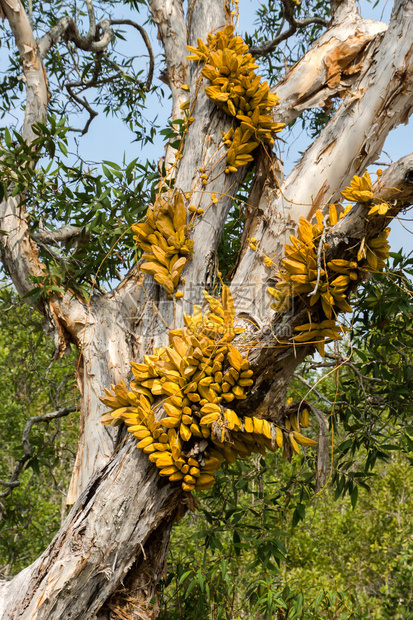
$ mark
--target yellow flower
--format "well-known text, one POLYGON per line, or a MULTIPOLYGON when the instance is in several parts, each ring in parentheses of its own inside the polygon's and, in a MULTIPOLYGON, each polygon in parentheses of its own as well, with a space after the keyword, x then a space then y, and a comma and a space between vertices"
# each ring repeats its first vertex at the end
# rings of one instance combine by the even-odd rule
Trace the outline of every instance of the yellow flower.
POLYGON ((385 215, 391 206, 386 202, 382 202, 382 203, 375 205, 369 209, 368 215, 378 214, 379 215, 385 215))
POLYGON ((352 208, 352 206, 353 205, 349 204, 344 208, 344 210, 341 214, 340 212, 339 218, 340 220, 347 215, 352 208))
POLYGON ((218 199, 215 194, 212 194, 211 197, 211 201, 214 203, 218 203, 218 199))
POLYGON ((272 262, 271 258, 269 257, 265 257, 264 259, 264 263, 267 267, 271 267, 273 263, 272 262))
POLYGON ((362 203, 371 201, 373 199, 372 184, 370 176, 368 172, 366 171, 362 178, 355 175, 350 183, 350 187, 346 187, 345 190, 341 191, 342 196, 348 200, 355 202, 362 202, 362 203))

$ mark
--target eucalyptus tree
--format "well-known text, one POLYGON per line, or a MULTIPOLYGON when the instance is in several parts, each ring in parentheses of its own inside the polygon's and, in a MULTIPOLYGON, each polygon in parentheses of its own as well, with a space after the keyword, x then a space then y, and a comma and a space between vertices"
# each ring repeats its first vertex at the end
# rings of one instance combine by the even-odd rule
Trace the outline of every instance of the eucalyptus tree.
MULTIPOLYGON (((390 219, 411 203, 413 175, 412 154, 386 168, 373 186, 365 169, 377 160, 389 131, 408 120, 412 107, 411 42, 412 6, 408 0, 395 0, 389 24, 362 18, 353 0, 299 3, 289 0, 262 6, 258 31, 244 36, 247 46, 233 36, 239 2, 197 0, 185 8, 179 0, 118 3, 87 0, 84 13, 76 4, 29 2, 27 8, 18 0, 0 0, 0 9, 4 22, 4 48, 10 48, 9 66, 2 83, 4 115, 10 115, 20 100, 24 116, 22 132, 4 130, 2 143, 1 248, 2 264, 18 293, 43 313, 45 330, 54 338, 58 357, 73 343, 79 350, 76 370, 82 394, 82 413, 78 452, 68 496, 72 509, 51 544, 39 558, 0 589, 2 618, 66 618, 155 617, 155 590, 163 573, 172 523, 194 504, 190 490, 164 480, 124 426, 101 425, 103 389, 130 379, 130 360, 138 361, 168 343, 168 332, 182 329, 195 305, 203 303, 203 290, 216 291, 220 284, 219 244, 227 223, 241 203, 244 222, 223 298, 244 331, 233 340, 232 350, 247 356, 254 383, 233 408, 240 417, 272 422, 271 434, 282 427, 286 456, 291 456, 294 436, 286 422, 285 393, 298 363, 344 332, 335 322, 338 314, 349 310, 349 296, 366 273, 380 269, 387 250, 384 228, 390 219), (153 88, 154 60, 153 46, 142 23, 148 12, 158 31, 165 59, 162 78, 171 91, 171 127, 164 134, 170 139, 157 167, 135 161, 124 167, 106 162, 101 176, 81 159, 66 159, 68 132, 86 134, 99 108, 122 116, 138 140, 148 143, 154 130, 145 125, 145 99, 153 88), (135 226, 135 244, 130 229, 154 202, 146 221, 154 224, 164 214, 165 202, 174 206, 185 237, 177 245, 187 253, 169 280, 154 262, 166 258, 157 250, 140 260, 146 224, 135 226), (271 148, 276 132, 302 118, 310 118, 318 135, 289 175, 271 148), (127 29, 141 37, 148 59, 145 73, 136 56, 128 58, 116 49, 127 29), (261 59, 272 89, 261 82, 250 54, 261 59), (341 192, 356 204, 350 211, 340 207, 341 192), (78 129, 74 114, 80 108, 84 125, 78 129), (341 280, 331 287, 328 278, 334 271, 341 280), (287 243, 301 225, 294 248, 287 243), (117 16, 127 6, 128 17, 117 16)), ((318 485, 325 479, 325 418, 315 409, 320 428, 318 485)), ((168 97, 158 88, 166 106, 168 97)), ((159 402, 157 417, 164 415, 159 402)))

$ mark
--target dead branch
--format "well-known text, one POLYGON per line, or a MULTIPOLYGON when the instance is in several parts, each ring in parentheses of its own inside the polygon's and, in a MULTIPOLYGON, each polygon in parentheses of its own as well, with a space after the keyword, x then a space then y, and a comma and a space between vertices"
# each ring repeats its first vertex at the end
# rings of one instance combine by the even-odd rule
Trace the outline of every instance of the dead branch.
MULTIPOLYGON (((0 497, 4 498, 11 494, 14 489, 15 488, 20 485, 19 476, 25 465, 32 455, 32 448, 30 442, 30 433, 33 425, 42 422, 46 422, 47 423, 54 419, 58 419, 79 410, 79 406, 73 405, 46 414, 30 417, 27 421, 22 435, 23 455, 16 464, 12 473, 8 481, 0 480, 0 485, 6 487, 6 490, 0 493, 0 497)), ((1 503, 0 505, 0 511, 2 508, 1 503)))
MULTIPOLYGON (((81 98, 77 94, 73 92, 73 88, 79 86, 84 86, 84 82, 71 82, 65 84, 65 88, 66 88, 71 99, 75 101, 80 107, 84 109, 89 113, 89 117, 83 129, 71 128, 71 131, 80 133, 81 135, 85 135, 87 132, 93 119, 98 115, 98 112, 91 107, 89 103, 85 97, 81 98)), ((88 83, 90 87, 92 83, 88 83)))
POLYGON ((282 0, 284 7, 284 13, 281 25, 277 34, 271 41, 267 41, 249 49, 250 52, 254 57, 267 55, 274 51, 279 44, 294 35, 297 30, 301 28, 305 28, 310 25, 317 24, 326 27, 328 26, 328 21, 318 16, 308 17, 301 19, 296 19, 294 16, 294 10, 295 4, 290 0, 282 0), (282 33, 282 30, 285 20, 289 23, 289 28, 282 33))
POLYGON ((320 392, 308 381, 297 372, 293 374, 295 378, 296 378, 302 383, 309 389, 309 392, 306 396, 305 399, 307 399, 309 393, 311 392, 312 392, 316 395, 318 399, 324 402, 329 406, 331 406, 334 404, 327 397, 320 392))
POLYGON ((111 20, 111 25, 128 25, 133 27, 138 30, 144 42, 148 52, 149 56, 149 67, 147 79, 145 84, 142 83, 142 88, 148 91, 152 83, 155 65, 155 61, 152 46, 148 35, 146 31, 142 26, 135 22, 131 20, 127 19, 121 20, 111 20))
POLYGON ((58 246, 59 243, 65 242, 76 237, 80 235, 82 231, 82 228, 70 225, 66 225, 57 230, 51 231, 43 229, 31 234, 31 238, 35 241, 42 244, 49 245, 58 246))
POLYGON ((309 405, 317 419, 319 427, 318 437, 317 458, 317 464, 315 484, 315 490, 317 494, 325 485, 327 481, 329 466, 330 463, 329 458, 328 425, 327 418, 322 411, 310 404, 309 405))

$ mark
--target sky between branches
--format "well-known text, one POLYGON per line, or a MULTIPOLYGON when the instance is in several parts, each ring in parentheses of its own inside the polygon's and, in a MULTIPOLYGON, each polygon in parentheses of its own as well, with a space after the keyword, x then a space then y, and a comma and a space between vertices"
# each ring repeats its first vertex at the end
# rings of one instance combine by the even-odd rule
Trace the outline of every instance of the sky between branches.
MULTIPOLYGON (((133 142, 133 135, 119 118, 112 116, 107 117, 101 112, 93 121, 86 136, 79 138, 77 134, 70 134, 70 151, 79 153, 84 160, 97 163, 103 160, 109 160, 117 163, 128 162, 137 157, 143 160, 156 160, 163 155, 164 137, 157 132, 153 144, 149 143, 142 148, 137 142, 133 142)), ((143 115, 150 121, 155 121, 160 130, 167 126, 171 106, 168 89, 158 78, 163 67, 162 49, 157 37, 156 29, 150 24, 145 24, 156 55, 155 84, 161 86, 165 94, 164 99, 157 93, 147 96, 147 112, 143 115)), ((285 175, 290 172, 312 140, 301 127, 300 121, 293 128, 285 143, 277 141, 277 153, 284 163, 285 175)), ((388 162, 397 160, 410 152, 413 141, 413 119, 409 124, 400 126, 391 132, 387 139, 379 162, 388 162)), ((393 222, 389 240, 393 250, 397 251, 401 248, 407 253, 413 250, 413 222, 408 214, 406 218, 393 222)), ((380 0, 376 7, 367 0, 359 0, 359 10, 363 17, 389 22, 393 2, 388 0, 380 0)), ((240 18, 238 30, 240 34, 254 30, 257 9, 261 4, 256 0, 239 0, 240 18)), ((117 46, 126 56, 142 54, 143 68, 147 60, 146 51, 139 37, 129 28, 124 27, 126 41, 117 46)), ((115 17, 133 19, 142 23, 146 18, 146 9, 143 5, 139 16, 124 5, 115 17)), ((78 126, 82 126, 82 121, 86 122, 87 114, 79 116, 78 126)), ((22 119, 22 111, 16 110, 15 119, 22 119)), ((379 166, 371 166, 369 171, 374 172, 379 166)))

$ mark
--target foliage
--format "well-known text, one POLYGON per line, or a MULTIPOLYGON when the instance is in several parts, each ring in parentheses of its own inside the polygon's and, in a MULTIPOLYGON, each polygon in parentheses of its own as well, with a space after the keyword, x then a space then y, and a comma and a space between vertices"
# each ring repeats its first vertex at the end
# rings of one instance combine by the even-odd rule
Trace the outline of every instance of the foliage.
MULTIPOLYGON (((153 140, 155 129, 153 121, 149 122, 143 115, 147 94, 153 87, 146 85, 146 73, 141 57, 148 54, 143 45, 138 44, 135 54, 126 56, 122 47, 126 32, 127 25, 114 26, 115 36, 111 46, 103 53, 95 54, 89 51, 82 51, 69 40, 63 37, 53 54, 47 54, 44 61, 48 79, 48 87, 50 95, 49 112, 59 118, 70 116, 80 118, 80 123, 86 123, 88 108, 93 110, 94 115, 100 112, 106 115, 119 116, 133 133, 135 138, 145 143, 153 140), (87 107, 83 102, 87 99, 87 107)), ((1 42, 4 71, 0 87, 1 102, 0 107, 0 118, 8 116, 15 111, 21 101, 24 84, 20 77, 21 69, 19 57, 15 53, 13 36, 7 21, 3 24, 4 34, 1 42)), ((78 7, 73 3, 59 0, 55 2, 33 2, 29 7, 35 35, 39 38, 55 26, 60 17, 67 15, 77 19, 80 30, 88 31, 88 17, 83 9, 78 7)), ((94 2, 97 21, 113 16, 118 4, 117 0, 111 0, 103 2, 94 2)), ((139 11, 144 0, 124 1, 125 10, 128 4, 134 11, 139 11)), ((70 130, 80 134, 86 127, 76 128, 73 123, 70 130)), ((135 35, 135 31, 129 29, 128 35, 135 35)))
POLYGON ((59 291, 71 288, 87 298, 93 285, 95 291, 121 277, 134 264, 136 254, 131 227, 144 215, 149 202, 153 201, 158 174, 151 162, 141 163, 136 159, 122 166, 106 160, 100 166, 90 165, 79 157, 75 157, 67 151, 67 126, 65 120, 50 116, 48 124, 35 124, 34 130, 38 136, 29 146, 16 131, 12 136, 6 128, 4 134, 4 144, 0 146, 0 156, 2 160, 2 182, 0 186, 0 200, 8 194, 8 183, 12 183, 12 196, 23 194, 25 205, 30 217, 31 235, 52 231, 61 226, 75 226, 79 231, 74 237, 59 244, 46 244, 38 241, 41 259, 46 268, 44 278, 34 279, 36 297, 47 292, 49 286, 57 286, 59 291), (36 167, 28 165, 41 154, 45 154, 36 167))
POLYGON ((365 618, 411 619, 413 612, 412 588, 413 582, 411 567, 413 548, 411 513, 412 509, 413 471, 407 458, 400 454, 392 457, 388 463, 381 462, 376 469, 376 475, 371 483, 371 492, 361 491, 356 509, 352 508, 350 498, 334 502, 333 492, 326 492, 309 508, 306 521, 297 528, 289 543, 287 561, 284 574, 290 584, 311 584, 315 592, 325 588, 331 589, 354 588, 365 618))
POLYGON ((409 618, 413 612, 411 558, 411 488, 413 484, 411 409, 411 332, 412 258, 394 252, 388 274, 376 274, 360 293, 352 328, 353 356, 350 360, 346 347, 340 353, 347 362, 331 375, 339 351, 327 353, 324 373, 311 361, 296 373, 317 383, 315 395, 307 394, 307 387, 296 378, 291 388, 294 398, 303 397, 329 414, 332 441, 330 485, 316 495, 314 486, 315 458, 312 450, 288 463, 275 454, 237 462, 221 471, 210 494, 198 494, 199 512, 187 515, 174 529, 171 544, 169 575, 162 594, 163 618, 286 618, 409 618))
MULTIPOLYGON (((0 479, 7 481, 19 459, 23 457, 22 436, 26 422, 29 417, 54 411, 77 402, 78 396, 73 370, 76 357, 73 353, 58 362, 53 361, 53 344, 43 333, 40 315, 18 300, 11 290, 3 289, 0 294, 0 392, 2 396, 0 423, 0 433, 2 440, 0 447, 0 479)), ((77 413, 72 413, 69 417, 34 425, 30 435, 31 455, 26 458, 20 477, 20 484, 6 499, 1 499, 0 566, 1 575, 5 576, 17 572, 36 559, 58 529, 65 514, 65 498, 76 449, 78 428, 77 413)), ((6 487, 0 486, 0 492, 4 492, 6 487)))
MULTIPOLYGON (((175 528, 171 546, 171 567, 161 595, 162 618, 224 618, 230 620, 269 618, 407 618, 413 611, 411 598, 413 549, 410 523, 413 451, 411 350, 412 344, 411 281, 402 274, 413 275, 413 259, 394 253, 389 276, 376 274, 360 294, 349 337, 341 349, 328 347, 324 363, 306 362, 290 389, 294 398, 306 401, 329 419, 331 442, 329 485, 316 495, 315 479, 316 457, 312 449, 288 462, 278 454, 232 463, 217 473, 217 482, 209 493, 198 497, 200 512, 188 514, 175 528), (309 393, 307 382, 317 386, 309 393)), ((87 300, 93 288, 98 294, 132 267, 138 256, 130 231, 132 224, 144 216, 148 203, 154 202, 159 174, 152 161, 90 163, 69 149, 69 132, 84 133, 87 107, 78 101, 88 90, 91 104, 105 114, 119 115, 142 145, 155 138, 155 118, 147 121, 144 116, 149 96, 138 54, 126 60, 121 52, 124 33, 118 27, 113 46, 101 56, 78 51, 67 39, 45 60, 51 95, 48 121, 35 127, 38 137, 28 148, 17 131, 1 131, 2 195, 23 195, 32 237, 36 237, 46 275, 33 279, 34 290, 31 301, 51 291, 70 290, 87 300), (68 224, 79 228, 78 234, 61 244, 42 244, 41 235, 68 224)), ((0 302, 0 351, 2 404, 0 430, 3 439, 0 478, 7 481, 16 461, 22 457, 21 437, 27 418, 77 401, 73 376, 74 354, 58 363, 52 362, 51 345, 42 334, 39 318, 33 310, 17 303, 10 290, 2 290, 0 302)), ((74 455, 77 431, 76 415, 43 425, 35 424, 31 434, 31 452, 25 461, 20 484, 4 502, 3 527, 0 533, 0 554, 3 576, 9 576, 34 560, 57 529, 65 512, 64 499, 74 455)), ((252 47, 277 36, 291 8, 298 19, 314 13, 328 19, 329 5, 318 0, 305 0, 301 3, 266 1, 258 10, 259 28, 244 40, 252 47)), ((271 84, 308 49, 323 27, 315 24, 311 29, 298 30, 294 38, 264 57, 261 66, 271 84)), ((250 180, 246 180, 230 213, 219 252, 221 270, 226 276, 236 261, 246 211, 240 206, 246 201, 250 180)), ((22 98, 21 68, 7 24, 3 47, 9 57, 9 67, 0 84, 0 116, 9 115, 22 98)), ((34 0, 32 18, 38 36, 55 24, 59 14, 72 13, 86 30, 86 14, 67 2, 43 3, 34 0)), ((331 112, 323 110, 304 114, 303 121, 313 138, 327 122, 331 112)), ((185 131, 183 122, 160 133, 178 143, 185 131)), ((119 2, 98 3, 98 19, 114 12, 119 2)), ((139 11, 140 0, 121 3, 139 11)))

